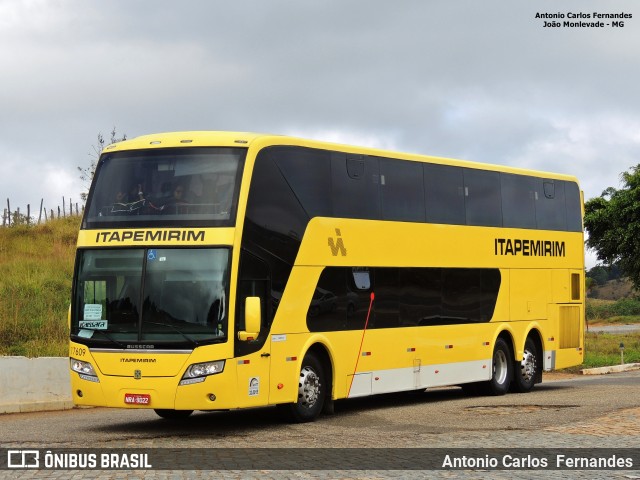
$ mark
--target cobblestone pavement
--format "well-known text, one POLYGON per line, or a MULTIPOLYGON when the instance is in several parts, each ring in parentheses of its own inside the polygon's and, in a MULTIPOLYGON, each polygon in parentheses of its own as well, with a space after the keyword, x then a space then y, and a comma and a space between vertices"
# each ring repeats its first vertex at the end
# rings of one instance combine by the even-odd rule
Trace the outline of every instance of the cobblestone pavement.
MULTIPOLYGON (((284 424, 274 416, 274 409, 213 413, 196 413, 187 424, 175 424, 156 419, 152 411, 87 409, 64 412, 0 416, 0 445, 4 447, 93 448, 190 448, 194 449, 211 448, 249 448, 255 449, 317 447, 402 448, 525 448, 607 448, 614 453, 626 448, 636 451, 640 448, 640 372, 629 372, 597 378, 572 378, 554 377, 528 394, 499 397, 465 397, 456 389, 445 389, 421 395, 393 395, 340 403, 334 416, 323 417, 313 424, 284 424)), ((252 479, 312 479, 323 478, 340 480, 406 478, 473 479, 530 479, 551 478, 640 479, 640 467, 634 464, 635 470, 596 471, 554 470, 485 470, 481 469, 416 471, 412 470, 232 470, 208 471, 180 470, 114 471, 0 471, 2 478, 190 479, 195 478, 252 479)))

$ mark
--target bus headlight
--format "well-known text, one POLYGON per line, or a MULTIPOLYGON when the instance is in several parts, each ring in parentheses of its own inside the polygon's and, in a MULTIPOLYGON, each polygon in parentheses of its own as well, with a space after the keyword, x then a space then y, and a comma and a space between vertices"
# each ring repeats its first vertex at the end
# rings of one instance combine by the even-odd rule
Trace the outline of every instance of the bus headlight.
POLYGON ((217 374, 222 372, 224 368, 225 362, 224 360, 215 361, 193 364, 188 367, 179 384, 181 385, 185 385, 202 382, 206 376, 217 374))
POLYGON ((98 377, 91 363, 71 358, 70 357, 70 362, 71 370, 77 372, 82 379, 94 382, 99 382, 98 377))

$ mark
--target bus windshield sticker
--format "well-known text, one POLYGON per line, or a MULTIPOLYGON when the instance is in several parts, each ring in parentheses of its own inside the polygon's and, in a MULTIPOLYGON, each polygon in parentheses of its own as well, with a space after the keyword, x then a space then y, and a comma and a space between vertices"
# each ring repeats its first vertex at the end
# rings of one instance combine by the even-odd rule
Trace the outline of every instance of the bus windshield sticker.
POLYGON ((91 321, 98 320, 102 320, 102 304, 84 304, 84 320, 91 321))
POLYGON ((149 249, 147 257, 148 261, 154 261, 157 257, 157 251, 154 249, 149 249))
POLYGON ((91 330, 81 329, 78 334, 79 337, 86 338, 90 338, 93 336, 94 332, 95 331, 91 330))
POLYGON ((96 320, 92 321, 79 321, 79 326, 81 329, 104 330, 108 329, 108 321, 106 320, 96 320))

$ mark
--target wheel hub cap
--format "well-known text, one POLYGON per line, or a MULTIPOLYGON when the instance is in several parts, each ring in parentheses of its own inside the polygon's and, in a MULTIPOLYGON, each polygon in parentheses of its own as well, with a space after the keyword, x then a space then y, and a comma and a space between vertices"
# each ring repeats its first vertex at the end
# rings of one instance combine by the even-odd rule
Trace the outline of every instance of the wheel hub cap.
POLYGON ((304 367, 301 371, 300 375, 299 390, 299 399, 302 405, 308 408, 312 407, 318 399, 320 392, 320 384, 319 379, 314 370, 309 367, 304 367))
POLYGON ((494 376, 498 384, 502 384, 506 381, 508 373, 507 358, 504 352, 498 350, 494 357, 494 363, 493 367, 494 371, 494 376))
POLYGON ((524 380, 529 381, 534 377, 536 368, 536 362, 535 357, 529 350, 525 350, 521 364, 521 373, 524 380))

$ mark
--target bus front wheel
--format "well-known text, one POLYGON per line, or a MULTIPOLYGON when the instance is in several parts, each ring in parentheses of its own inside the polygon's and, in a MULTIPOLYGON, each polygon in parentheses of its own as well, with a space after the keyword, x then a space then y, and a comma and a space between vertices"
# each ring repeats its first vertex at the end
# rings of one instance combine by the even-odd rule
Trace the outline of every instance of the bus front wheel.
POLYGON ((325 401, 327 386, 323 365, 316 355, 312 352, 308 352, 304 357, 298 379, 298 397, 296 403, 282 405, 281 407, 289 420, 298 423, 313 421, 321 412, 325 401))
POLYGON ((506 341, 502 338, 498 338, 495 344, 492 361, 492 376, 487 385, 489 393, 493 395, 503 395, 508 392, 513 376, 513 363, 510 349, 506 341))
POLYGON ((192 414, 193 410, 184 410, 162 409, 155 409, 156 414, 161 417, 165 419, 175 420, 184 419, 188 417, 192 414))

